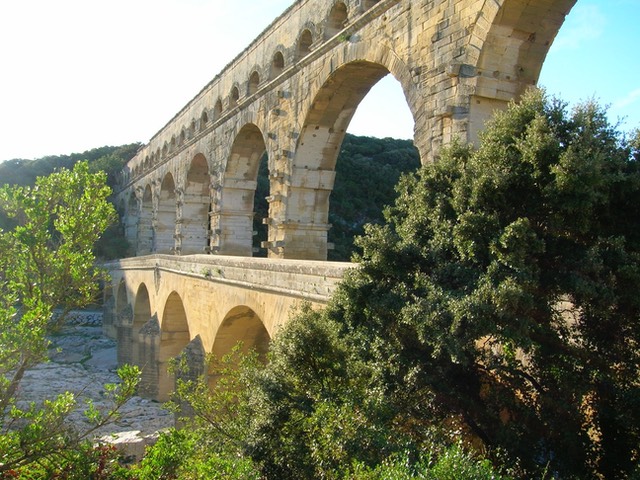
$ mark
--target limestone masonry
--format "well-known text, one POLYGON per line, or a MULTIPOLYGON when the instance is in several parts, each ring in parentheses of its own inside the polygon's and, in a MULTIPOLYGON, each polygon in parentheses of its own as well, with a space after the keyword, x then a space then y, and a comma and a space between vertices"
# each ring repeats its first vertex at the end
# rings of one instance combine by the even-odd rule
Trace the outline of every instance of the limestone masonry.
POLYGON ((149 396, 165 399, 174 382, 166 374, 166 360, 180 353, 190 342, 202 351, 223 353, 240 339, 247 345, 263 350, 279 324, 287 320, 288 311, 303 300, 322 305, 348 265, 326 264, 329 198, 334 184, 336 159, 349 122, 360 102, 376 82, 389 73, 399 80, 415 122, 414 140, 423 162, 436 161, 440 147, 456 137, 473 143, 489 115, 535 83, 551 43, 576 0, 299 0, 279 17, 159 131, 127 165, 121 176, 117 201, 135 257, 111 264, 112 286, 108 289, 107 332, 118 337, 120 361, 139 363, 144 369, 149 396), (260 158, 267 152, 269 179, 268 239, 262 243, 269 260, 252 258, 254 200, 260 158))

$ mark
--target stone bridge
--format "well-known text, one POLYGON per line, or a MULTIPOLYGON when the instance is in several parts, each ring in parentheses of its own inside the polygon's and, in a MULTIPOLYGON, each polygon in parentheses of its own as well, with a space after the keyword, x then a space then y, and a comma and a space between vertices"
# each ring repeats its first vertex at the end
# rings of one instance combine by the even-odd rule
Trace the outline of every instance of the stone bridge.
POLYGON ((146 395, 165 401, 173 388, 173 380, 167 373, 167 361, 185 350, 201 360, 193 364, 197 371, 204 352, 213 352, 218 358, 227 353, 241 340, 244 349, 254 349, 261 354, 266 353, 269 341, 282 323, 288 319, 291 312, 303 301, 318 305, 326 303, 345 271, 354 266, 348 263, 307 261, 204 255, 175 256, 171 255, 152 255, 126 259, 108 264, 114 289, 107 289, 106 307, 103 323, 106 334, 118 340, 118 363, 135 363, 143 368, 142 389, 146 395))
POLYGON ((112 279, 109 317, 116 321, 106 329, 119 337, 123 360, 152 365, 174 355, 191 340, 197 339, 205 351, 217 351, 218 338, 226 346, 241 338, 260 348, 287 317, 288 308, 305 298, 321 305, 346 266, 318 263, 327 259, 329 198, 334 184, 336 161, 347 127, 361 100, 382 77, 391 74, 399 81, 415 123, 414 141, 423 162, 436 160, 440 147, 456 137, 473 143, 489 115, 536 83, 547 51, 575 0, 298 0, 268 27, 188 103, 131 160, 121 174, 117 203, 134 257, 111 265, 112 279), (261 221, 267 228, 266 237, 255 243, 254 208, 260 163, 265 161, 268 174, 268 213, 261 221), (267 256, 269 260, 250 258, 257 252, 267 256))

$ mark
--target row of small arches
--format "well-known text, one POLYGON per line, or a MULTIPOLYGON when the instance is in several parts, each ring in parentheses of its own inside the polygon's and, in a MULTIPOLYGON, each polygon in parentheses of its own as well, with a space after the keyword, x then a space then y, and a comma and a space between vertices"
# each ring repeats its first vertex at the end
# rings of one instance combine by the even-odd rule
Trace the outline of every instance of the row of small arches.
MULTIPOLYGON (((169 154, 202 131, 206 129, 210 122, 218 120, 225 111, 231 110, 236 107, 241 97, 241 88, 239 84, 235 84, 232 88, 228 97, 226 110, 222 98, 218 98, 212 110, 208 111, 205 109, 197 120, 193 118, 187 127, 182 127, 178 135, 172 135, 170 142, 165 142, 162 148, 158 147, 155 152, 145 157, 144 161, 131 172, 132 177, 136 177, 155 165, 169 154)), ((348 8, 345 2, 337 0, 332 7, 327 18, 324 30, 324 40, 328 39, 340 32, 349 21, 348 8)), ((312 31, 315 27, 311 24, 305 26, 298 38, 293 57, 293 61, 297 61, 303 58, 311 52, 314 39, 312 31)), ((279 47, 273 56, 267 72, 268 81, 276 78, 285 70, 286 64, 285 60, 284 47, 279 47)), ((257 92, 263 82, 257 66, 250 75, 246 87, 246 95, 251 96, 257 92)), ((380 0, 365 0, 362 4, 364 11, 371 8, 380 0)))

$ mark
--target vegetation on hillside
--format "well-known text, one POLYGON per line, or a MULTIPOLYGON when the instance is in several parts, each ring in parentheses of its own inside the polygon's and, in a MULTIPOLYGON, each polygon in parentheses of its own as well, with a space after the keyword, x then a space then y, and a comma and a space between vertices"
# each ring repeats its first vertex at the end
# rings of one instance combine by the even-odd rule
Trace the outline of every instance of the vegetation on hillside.
POLYGON ((61 168, 72 169, 77 162, 84 161, 89 162, 91 172, 104 171, 107 175, 107 185, 113 189, 115 187, 116 175, 136 153, 142 144, 135 143, 121 146, 107 146, 96 148, 80 153, 74 153, 66 155, 52 155, 33 160, 19 159, 11 159, 0 163, 0 184, 28 186, 34 185, 37 177, 47 176, 61 168))
MULTIPOLYGON (((14 159, 0 163, 0 185, 31 186, 35 185, 37 177, 45 177, 62 169, 72 169, 78 162, 87 161, 90 173, 104 172, 107 186, 113 190, 116 186, 116 176, 123 168, 127 161, 134 157, 141 144, 135 143, 116 147, 108 146, 93 149, 80 153, 56 156, 48 156, 34 160, 14 159)), ((107 228, 107 232, 99 238, 94 248, 98 259, 114 259, 126 256, 128 244, 124 237, 118 218, 113 221, 107 228)), ((4 211, 0 210, 0 228, 9 229, 15 225, 4 211)))
MULTIPOLYGON (((384 223, 383 208, 393 202, 396 196, 395 187, 401 174, 416 170, 420 164, 419 154, 412 141, 387 138, 382 139, 346 134, 336 164, 336 175, 334 187, 330 197, 329 212, 329 221, 331 227, 328 233, 328 241, 335 247, 328 252, 328 259, 335 261, 349 261, 355 251, 354 238, 364 233, 364 225, 368 223, 384 223)), ((254 229, 257 233, 254 239, 254 247, 257 256, 266 256, 266 249, 260 249, 261 242, 267 240, 267 226, 261 221, 268 216, 268 204, 265 199, 269 194, 269 184, 266 154, 261 161, 254 204, 254 229)))

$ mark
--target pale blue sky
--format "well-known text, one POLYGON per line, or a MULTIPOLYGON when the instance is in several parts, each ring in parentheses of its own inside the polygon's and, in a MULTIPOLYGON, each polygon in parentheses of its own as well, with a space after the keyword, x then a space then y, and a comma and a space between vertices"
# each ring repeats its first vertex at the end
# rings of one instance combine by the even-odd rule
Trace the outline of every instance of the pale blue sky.
MULTIPOLYGON (((291 0, 82 0, 21 0, 3 3, 0 10, 0 160, 79 152, 96 147, 148 140, 157 131, 282 11, 289 6, 291 0)), ((592 97, 609 106, 612 118, 626 117, 624 128, 640 127, 640 43, 636 35, 640 21, 640 0, 578 0, 555 42, 544 66, 540 81, 549 91, 571 102, 592 97)), ((375 86, 359 107, 350 129, 353 133, 380 136, 411 137, 412 121, 398 84, 390 77, 375 86)))

